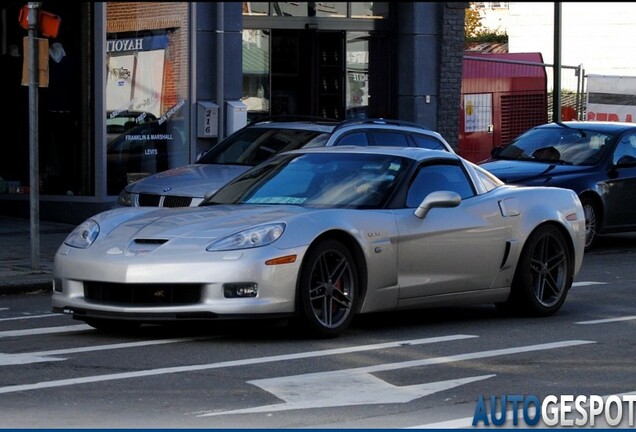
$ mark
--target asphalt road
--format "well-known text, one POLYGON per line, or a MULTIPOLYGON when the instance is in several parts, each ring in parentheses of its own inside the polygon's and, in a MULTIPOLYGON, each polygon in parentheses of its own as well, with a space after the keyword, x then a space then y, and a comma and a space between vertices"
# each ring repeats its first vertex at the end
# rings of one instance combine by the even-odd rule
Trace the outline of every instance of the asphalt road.
MULTIPOLYGON (((213 324, 175 328, 147 327, 132 335, 106 335, 66 316, 51 314, 49 294, 0 297, 0 418, 4 428, 471 428, 480 397, 489 402, 491 396, 516 395, 544 397, 551 395, 621 395, 636 392, 636 345, 635 341, 636 235, 607 237, 587 257, 562 310, 556 316, 540 319, 505 317, 489 306, 376 314, 357 319, 351 329, 335 340, 308 340, 278 323, 247 322, 213 324)), ((601 415, 596 424, 604 424, 601 415)))

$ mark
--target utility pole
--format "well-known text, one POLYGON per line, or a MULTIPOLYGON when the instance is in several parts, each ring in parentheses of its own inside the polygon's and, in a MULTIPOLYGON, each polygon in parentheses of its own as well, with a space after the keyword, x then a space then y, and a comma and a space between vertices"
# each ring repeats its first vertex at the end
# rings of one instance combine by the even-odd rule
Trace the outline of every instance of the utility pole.
POLYGON ((38 26, 37 25, 40 2, 28 2, 28 13, 27 17, 28 23, 29 69, 29 78, 28 82, 29 90, 29 127, 30 193, 30 227, 31 249, 31 268, 39 271, 40 265, 39 259, 40 255, 39 192, 39 143, 38 130, 39 126, 38 121, 39 61, 38 42, 36 38, 38 26))

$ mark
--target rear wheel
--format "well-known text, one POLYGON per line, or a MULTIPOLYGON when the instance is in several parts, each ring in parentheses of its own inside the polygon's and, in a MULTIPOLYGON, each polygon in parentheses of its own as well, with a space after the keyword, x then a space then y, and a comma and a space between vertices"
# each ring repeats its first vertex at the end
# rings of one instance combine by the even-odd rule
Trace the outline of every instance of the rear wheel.
POLYGON ((312 335, 320 337, 335 337, 348 327, 353 317, 357 300, 358 286, 358 278, 354 260, 348 249, 340 242, 333 240, 326 240, 313 247, 307 254, 301 271, 299 287, 299 298, 301 318, 306 328, 312 335))
POLYGON ((517 310, 536 316, 545 316, 550 315, 558 311, 564 302, 573 280, 573 261, 570 250, 567 246, 564 235, 554 226, 545 225, 535 230, 528 239, 519 260, 513 281, 511 295, 507 306, 512 306, 517 310))

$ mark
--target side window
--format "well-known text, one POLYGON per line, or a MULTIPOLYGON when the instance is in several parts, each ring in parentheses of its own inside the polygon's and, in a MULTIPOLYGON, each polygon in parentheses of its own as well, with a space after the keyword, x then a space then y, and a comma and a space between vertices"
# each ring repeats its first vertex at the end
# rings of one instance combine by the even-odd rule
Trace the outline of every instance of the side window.
POLYGON ((417 172, 408 190, 406 204, 407 208, 416 208, 426 196, 432 192, 439 191, 453 191, 458 193, 462 199, 470 198, 475 194, 473 188, 464 171, 460 166, 453 164, 436 164, 434 165, 423 165, 417 172))
POLYGON ((436 138, 423 135, 412 135, 417 147, 439 150, 447 150, 446 146, 436 138))
POLYGON ((409 142, 408 138, 405 134, 392 132, 387 132, 373 131, 371 133, 373 137, 373 145, 380 146, 409 147, 409 142))
POLYGON ((487 192, 492 190, 504 184, 503 182, 495 176, 489 172, 479 167, 475 167, 475 172, 479 180, 484 188, 487 192))
POLYGON ((348 145, 359 146, 367 146, 369 145, 366 133, 362 132, 356 132, 345 135, 333 145, 340 146, 348 145))
POLYGON ((614 152, 613 159, 613 163, 617 164, 619 161, 624 164, 631 164, 636 163, 636 134, 631 134, 623 137, 618 143, 614 152))

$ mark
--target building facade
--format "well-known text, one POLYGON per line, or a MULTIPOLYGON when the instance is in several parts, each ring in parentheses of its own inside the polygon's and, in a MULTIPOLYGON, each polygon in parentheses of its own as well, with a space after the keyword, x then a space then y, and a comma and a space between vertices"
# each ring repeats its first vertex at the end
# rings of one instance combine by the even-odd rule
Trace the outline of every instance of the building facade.
MULTIPOLYGON (((59 19, 59 33, 52 35, 40 28, 41 50, 49 50, 47 60, 38 65, 48 82, 39 84, 37 104, 39 203, 41 219, 77 224, 94 213, 113 207, 124 184, 137 178, 194 161, 199 154, 250 121, 287 115, 343 120, 368 117, 400 118, 438 130, 457 149, 459 134, 459 113, 464 33, 464 11, 469 2, 121 2, 82 3, 41 2, 38 10, 59 19)), ((6 124, 14 139, 5 138, 0 167, 0 212, 23 216, 29 215, 30 171, 30 128, 33 122, 25 76, 27 30, 18 22, 26 2, 13 2, 3 6, 2 65, 10 75, 5 87, 8 104, 6 124)), ((40 24, 48 17, 40 15, 40 24)))

